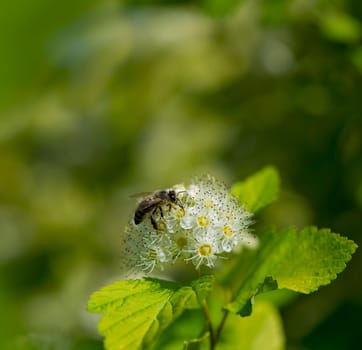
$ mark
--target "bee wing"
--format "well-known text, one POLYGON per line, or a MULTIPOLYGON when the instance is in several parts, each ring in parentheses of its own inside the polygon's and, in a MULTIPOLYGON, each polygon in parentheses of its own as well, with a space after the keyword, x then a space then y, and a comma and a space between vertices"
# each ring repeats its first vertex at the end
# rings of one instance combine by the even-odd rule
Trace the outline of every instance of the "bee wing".
POLYGON ((156 206, 162 202, 162 199, 158 198, 156 198, 149 200, 145 200, 140 203, 137 209, 138 210, 147 210, 152 208, 156 206))
POLYGON ((147 197, 153 194, 155 192, 139 192, 141 193, 136 193, 129 196, 131 198, 142 198, 147 197))

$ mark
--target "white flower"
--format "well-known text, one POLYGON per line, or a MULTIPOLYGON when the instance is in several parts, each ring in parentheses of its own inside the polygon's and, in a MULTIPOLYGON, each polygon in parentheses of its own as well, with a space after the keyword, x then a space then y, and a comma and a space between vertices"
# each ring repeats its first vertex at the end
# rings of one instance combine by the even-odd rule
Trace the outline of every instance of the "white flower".
POLYGON ((223 214, 220 218, 219 223, 215 226, 218 226, 222 237, 221 242, 222 249, 226 252, 230 252, 239 246, 243 244, 245 240, 251 236, 248 232, 247 227, 252 223, 251 218, 252 214, 246 211, 242 208, 234 197, 230 196, 224 204, 223 214))
POLYGON ((209 237, 195 237, 189 241, 188 249, 184 252, 191 256, 186 258, 185 257, 185 261, 192 261, 197 270, 203 264, 210 268, 215 267, 215 262, 218 258, 217 254, 220 253, 218 243, 216 239, 210 235, 209 237))
POLYGON ((251 218, 252 214, 248 212, 239 203, 237 199, 230 194, 226 186, 221 182, 210 176, 193 179, 190 186, 177 185, 171 189, 176 192, 177 200, 163 203, 160 211, 161 215, 154 216, 152 220, 157 222, 157 231, 152 224, 150 217, 146 217, 142 222, 137 225, 132 221, 127 227, 123 241, 123 253, 124 269, 131 269, 134 273, 149 274, 155 269, 162 270, 166 264, 172 263, 177 260, 192 261, 197 270, 202 264, 213 269, 217 260, 221 258, 220 254, 240 251, 242 246, 257 247, 258 239, 249 233, 248 228, 252 222, 251 218))

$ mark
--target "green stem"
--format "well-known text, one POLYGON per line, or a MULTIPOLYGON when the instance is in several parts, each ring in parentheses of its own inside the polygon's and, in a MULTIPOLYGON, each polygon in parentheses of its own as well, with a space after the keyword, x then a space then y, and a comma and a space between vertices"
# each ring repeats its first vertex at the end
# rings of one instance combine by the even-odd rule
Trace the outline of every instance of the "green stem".
POLYGON ((224 313, 219 325, 215 332, 214 339, 215 345, 219 340, 220 336, 223 329, 226 321, 229 314, 229 312, 228 310, 224 310, 224 313))
POLYGON ((207 323, 208 331, 209 329, 210 343, 210 350, 214 350, 216 345, 215 338, 214 330, 212 324, 212 322, 208 306, 205 300, 201 303, 203 304, 203 309, 207 323))
POLYGON ((184 343, 183 350, 185 350, 189 349, 189 345, 195 343, 199 343, 205 339, 210 336, 208 331, 203 334, 200 335, 200 337, 196 338, 193 339, 188 341, 184 341, 184 343))

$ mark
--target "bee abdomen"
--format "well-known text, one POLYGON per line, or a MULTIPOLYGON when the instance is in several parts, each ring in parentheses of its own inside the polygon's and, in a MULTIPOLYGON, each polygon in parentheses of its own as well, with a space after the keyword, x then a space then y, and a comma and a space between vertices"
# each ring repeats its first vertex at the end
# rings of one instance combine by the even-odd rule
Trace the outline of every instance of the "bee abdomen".
POLYGON ((145 215, 145 213, 139 210, 135 212, 134 218, 134 222, 136 225, 140 224, 143 220, 145 215))

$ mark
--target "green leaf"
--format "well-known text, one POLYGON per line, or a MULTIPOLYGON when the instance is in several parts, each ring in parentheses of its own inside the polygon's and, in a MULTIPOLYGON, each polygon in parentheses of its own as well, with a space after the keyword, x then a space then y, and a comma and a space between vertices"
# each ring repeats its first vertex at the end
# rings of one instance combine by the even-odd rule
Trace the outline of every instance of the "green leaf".
POLYGON ((276 280, 274 280, 271 276, 267 276, 262 283, 259 283, 253 293, 252 298, 247 299, 245 304, 242 308, 238 313, 243 317, 250 316, 252 312, 253 308, 253 299, 256 295, 275 290, 278 288, 278 284, 276 280))
POLYGON ((214 275, 205 275, 196 280, 191 282, 190 284, 192 288, 195 292, 199 303, 197 306, 198 308, 199 304, 201 304, 203 300, 205 300, 208 295, 212 290, 214 282, 214 275))
POLYGON ((89 312, 103 314, 98 326, 99 332, 105 336, 105 346, 106 350, 137 349, 151 344, 167 326, 187 308, 196 308, 200 306, 199 302, 206 296, 206 291, 210 290, 213 282, 213 276, 207 275, 193 282, 191 286, 180 286, 175 283, 153 279, 130 280, 118 281, 97 291, 90 297, 87 308, 89 312))
POLYGON ((250 350, 281 350, 285 348, 285 340, 281 318, 277 309, 272 304, 264 302, 261 302, 255 305, 255 309, 252 315, 246 319, 231 314, 228 318, 219 343, 216 349, 223 350, 247 349, 250 350))
POLYGON ((209 334, 205 332, 205 325, 204 312, 200 310, 187 310, 178 318, 172 324, 167 330, 167 332, 163 332, 157 342, 154 348, 157 349, 178 350, 182 349, 185 344, 201 343, 203 340, 202 336, 206 338, 207 343, 209 334))
POLYGON ((268 166, 245 180, 246 181, 235 183, 231 189, 231 193, 236 196, 241 204, 245 204, 247 209, 250 211, 255 212, 274 201, 277 197, 279 191, 280 179, 278 172, 273 166, 268 166))
POLYGON ((253 297, 265 289, 273 289, 273 280, 277 280, 278 288, 284 288, 307 294, 316 290, 321 286, 329 284, 346 266, 357 246, 354 242, 327 229, 318 229, 314 227, 308 227, 299 232, 294 227, 283 232, 267 231, 262 238, 261 247, 255 257, 255 261, 241 285, 234 300, 225 307, 230 311, 243 315, 247 315, 253 301, 253 297))

